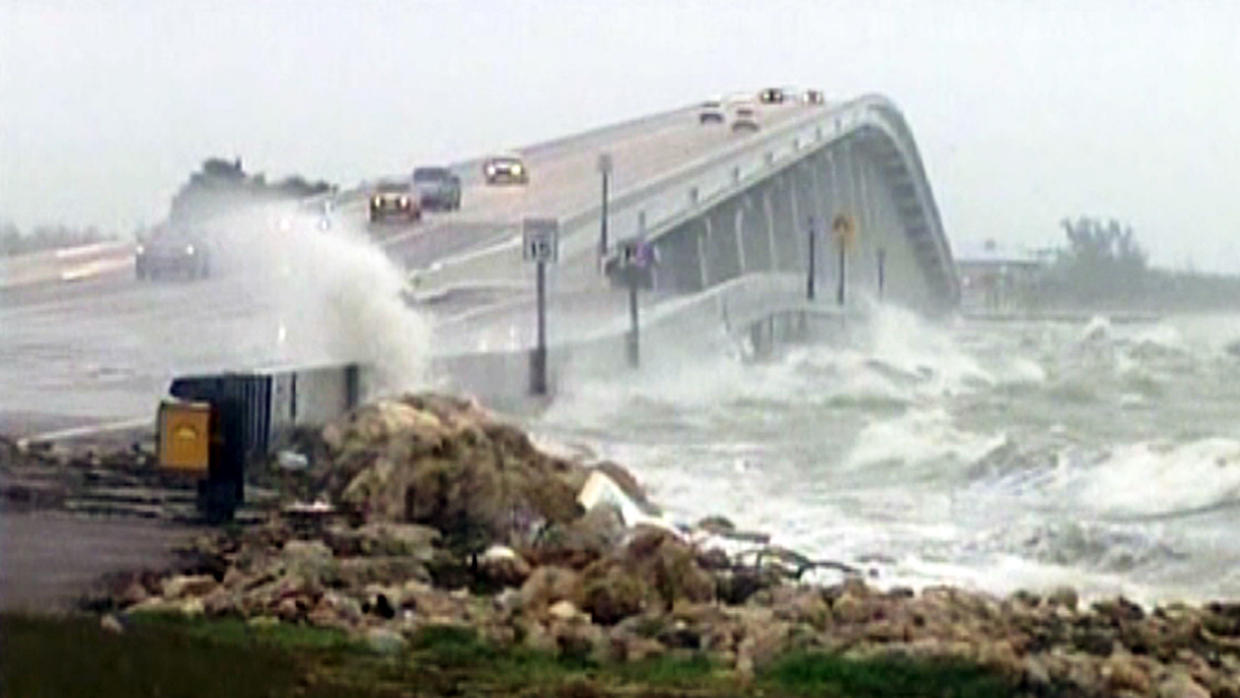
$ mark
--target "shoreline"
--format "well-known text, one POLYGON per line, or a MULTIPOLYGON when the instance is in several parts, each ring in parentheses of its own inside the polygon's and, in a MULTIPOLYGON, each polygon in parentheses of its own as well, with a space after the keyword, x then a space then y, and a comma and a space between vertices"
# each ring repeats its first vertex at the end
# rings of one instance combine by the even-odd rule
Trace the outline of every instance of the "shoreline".
MULTIPOLYGON (((686 528, 668 522, 629 472, 615 463, 584 463, 562 449, 541 450, 524 432, 469 401, 425 393, 371 404, 326 427, 309 449, 313 465, 264 509, 260 523, 223 530, 200 529, 175 566, 109 574, 82 603, 114 626, 143 616, 238 620, 250 625, 328 629, 401 655, 429 627, 465 628, 496 648, 587 660, 603 668, 662 658, 701 659, 736 681, 750 683, 787 657, 808 653, 862 663, 896 656, 917 663, 951 661, 979 668, 1037 696, 1066 685, 1086 695, 1132 694, 1240 695, 1240 603, 1169 604, 1148 609, 1120 597, 1083 605, 1074 589, 995 596, 949 585, 885 589, 869 586, 860 571, 831 561, 813 561, 716 516, 686 528), (835 581, 814 585, 801 583, 807 569, 828 568, 835 581), (288 506, 292 496, 331 503, 325 507, 288 506)), ((109 460, 133 477, 151 466, 97 453, 85 461, 97 469, 109 460)), ((9 448, 6 471, 28 456, 9 448)))

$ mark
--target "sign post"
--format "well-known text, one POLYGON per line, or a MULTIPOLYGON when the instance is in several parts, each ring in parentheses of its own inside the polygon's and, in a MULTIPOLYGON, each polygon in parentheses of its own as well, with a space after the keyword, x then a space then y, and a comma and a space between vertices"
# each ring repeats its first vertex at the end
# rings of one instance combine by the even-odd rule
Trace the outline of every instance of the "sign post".
POLYGON ((880 300, 883 298, 885 285, 885 265, 886 253, 885 249, 881 248, 877 252, 877 275, 878 295, 880 300))
POLYGON ((627 283, 629 294, 630 329, 626 344, 628 361, 631 367, 637 368, 640 364, 639 321, 638 288, 652 272, 651 268, 655 262, 655 252, 653 246, 643 239, 627 241, 622 247, 620 263, 622 273, 627 283))
POLYGON ((530 358, 530 392, 534 395, 547 395, 547 362, 545 305, 546 301, 545 285, 546 265, 558 261, 558 236, 559 228, 558 219, 525 218, 523 222, 523 259, 536 264, 537 341, 530 358))
POLYGON ((811 301, 815 300, 816 250, 816 237, 814 229, 814 216, 808 217, 808 226, 807 230, 808 238, 808 259, 807 282, 807 300, 811 301))
POLYGON ((601 205, 600 226, 599 259, 606 259, 608 244, 608 216, 609 194, 609 181, 613 166, 612 156, 608 153, 601 153, 598 157, 597 168, 601 176, 601 205))
POLYGON ((843 306, 845 302, 846 276, 846 252, 852 245, 856 232, 855 223, 852 216, 840 212, 833 220, 832 229, 836 236, 838 248, 838 273, 837 304, 843 306))

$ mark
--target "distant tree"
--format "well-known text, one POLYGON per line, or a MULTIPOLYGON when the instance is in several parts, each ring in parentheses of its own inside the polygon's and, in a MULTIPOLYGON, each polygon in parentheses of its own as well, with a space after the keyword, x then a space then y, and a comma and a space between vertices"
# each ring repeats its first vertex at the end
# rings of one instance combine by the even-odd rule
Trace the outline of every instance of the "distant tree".
POLYGON ((1148 256, 1137 241, 1131 226, 1122 224, 1116 219, 1107 220, 1081 216, 1074 222, 1066 217, 1059 222, 1067 237, 1067 246, 1061 250, 1052 272, 1054 284, 1063 299, 1079 302, 1112 301, 1134 301, 1140 298, 1145 288, 1148 274, 1148 256))

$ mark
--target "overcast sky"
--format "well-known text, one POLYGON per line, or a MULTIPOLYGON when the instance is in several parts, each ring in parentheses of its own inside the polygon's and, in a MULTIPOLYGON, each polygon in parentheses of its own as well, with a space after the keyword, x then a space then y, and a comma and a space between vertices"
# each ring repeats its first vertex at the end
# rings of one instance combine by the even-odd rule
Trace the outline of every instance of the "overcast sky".
POLYGON ((1158 263, 1240 272, 1240 3, 1179 1, 989 2, 942 0, 911 2, 722 2, 470 0, 466 2, 155 0, 105 2, 0 0, 0 216, 26 228, 39 223, 96 224, 123 232, 163 216, 170 196, 206 155, 239 155, 249 170, 276 176, 297 172, 350 185, 367 176, 408 170, 413 162, 459 160, 698 100, 709 95, 771 84, 816 85, 837 99, 882 91, 901 105, 915 133, 949 235, 955 242, 990 237, 1024 243, 1058 242, 1060 217, 1086 213, 1127 219, 1158 263))

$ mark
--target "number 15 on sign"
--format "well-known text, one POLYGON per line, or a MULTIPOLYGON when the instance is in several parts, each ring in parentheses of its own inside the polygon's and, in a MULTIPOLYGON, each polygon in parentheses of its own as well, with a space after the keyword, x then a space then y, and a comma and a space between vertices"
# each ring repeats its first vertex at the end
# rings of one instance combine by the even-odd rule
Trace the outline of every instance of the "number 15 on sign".
POLYGON ((523 257, 525 261, 539 263, 554 263, 558 261, 558 219, 525 218, 523 222, 523 257))

